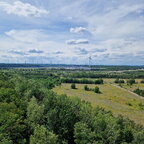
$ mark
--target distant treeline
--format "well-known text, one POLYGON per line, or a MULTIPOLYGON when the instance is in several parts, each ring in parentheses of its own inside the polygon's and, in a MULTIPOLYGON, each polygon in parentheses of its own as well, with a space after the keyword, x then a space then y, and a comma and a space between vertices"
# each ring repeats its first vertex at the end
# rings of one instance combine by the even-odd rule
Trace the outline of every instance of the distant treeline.
POLYGON ((38 64, 28 64, 22 63, 24 64, 0 64, 0 68, 25 68, 38 67, 42 67, 42 65, 38 64))
POLYGON ((144 71, 139 71, 133 72, 134 71, 130 72, 126 73, 128 72, 76 72, 66 73, 65 76, 73 78, 119 78, 123 79, 138 78, 144 78, 144 71))
POLYGON ((10 67, 11 72, 16 73, 28 78, 36 78, 36 79, 40 78, 44 78, 44 79, 50 76, 53 77, 75 78, 113 78, 118 79, 116 78, 123 79, 134 79, 138 78, 140 79, 144 79, 144 70, 141 69, 144 67, 140 66, 142 67, 120 66, 94 66, 91 67, 91 71, 88 67, 85 66, 86 69, 79 69, 82 68, 77 66, 73 67, 71 66, 70 70, 67 65, 62 65, 64 67, 60 68, 61 65, 48 65, 32 64, 0 64, 0 69, 4 69, 8 71, 10 67), (122 70, 118 72, 118 70, 123 69, 125 68, 125 71, 122 70), (135 70, 138 68, 142 70, 135 70), (55 68, 53 67, 55 66, 55 68))
POLYGON ((97 65, 95 66, 91 66, 91 68, 95 69, 95 68, 100 70, 103 71, 117 71, 128 70, 132 70, 143 69, 144 67, 144 66, 122 66, 120 65, 116 66, 112 65, 114 66, 110 65, 109 66, 101 65, 97 65))
POLYGON ((26 63, 27 62, 23 63, 0 63, 0 68, 23 68, 27 67, 28 68, 35 67, 39 67, 44 68, 49 67, 53 69, 53 68, 55 69, 56 68, 60 68, 62 70, 68 70, 70 68, 72 70, 85 70, 100 71, 116 71, 131 70, 143 69, 144 67, 144 66, 122 66, 118 65, 120 66, 108 65, 110 66, 102 65, 93 65, 89 67, 88 65, 72 65, 68 64, 70 65, 64 64, 44 64, 32 63, 34 64, 30 63, 26 63))
POLYGON ((65 78, 61 79, 61 82, 66 83, 73 83, 86 84, 103 84, 104 80, 103 82, 103 79, 92 80, 84 79, 78 79, 68 78, 65 78))

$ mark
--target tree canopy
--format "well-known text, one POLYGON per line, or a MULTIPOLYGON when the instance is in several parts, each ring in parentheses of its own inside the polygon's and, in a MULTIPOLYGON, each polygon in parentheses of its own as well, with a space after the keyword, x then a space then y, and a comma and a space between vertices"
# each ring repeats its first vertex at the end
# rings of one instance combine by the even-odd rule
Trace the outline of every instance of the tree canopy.
POLYGON ((53 82, 49 82, 48 78, 45 80, 30 79, 15 75, 3 74, 0 78, 0 143, 5 144, 125 144, 144 144, 144 128, 135 124, 134 122, 122 117, 123 116, 114 117, 111 112, 108 112, 101 108, 93 108, 90 103, 86 102, 74 97, 68 97, 65 95, 58 95, 54 93, 51 89, 56 85, 58 81, 54 79, 53 82))

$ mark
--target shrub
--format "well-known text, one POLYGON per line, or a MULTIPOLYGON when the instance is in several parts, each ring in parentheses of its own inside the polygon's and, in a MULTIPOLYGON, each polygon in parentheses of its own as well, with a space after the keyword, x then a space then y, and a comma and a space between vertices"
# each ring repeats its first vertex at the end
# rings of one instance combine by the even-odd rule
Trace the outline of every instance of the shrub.
POLYGON ((84 89, 85 91, 89 91, 90 90, 88 86, 86 85, 85 84, 84 89))
POLYGON ((128 81, 127 79, 127 84, 131 85, 136 83, 135 80, 136 79, 129 79, 128 81))
POLYGON ((144 90, 142 90, 138 88, 133 91, 133 92, 139 95, 144 97, 144 90))
POLYGON ((114 82, 119 84, 124 83, 126 82, 124 80, 116 79, 114 82))
POLYGON ((97 79, 99 80, 95 80, 95 84, 103 84, 103 79, 97 79))
POLYGON ((133 105, 129 102, 125 103, 130 106, 131 106, 133 105))
POLYGON ((71 85, 71 89, 76 89, 76 86, 73 82, 71 85))
POLYGON ((140 109, 144 110, 144 104, 141 103, 141 101, 138 105, 140 109))
POLYGON ((101 93, 99 89, 100 88, 96 86, 94 89, 94 92, 97 93, 101 93))

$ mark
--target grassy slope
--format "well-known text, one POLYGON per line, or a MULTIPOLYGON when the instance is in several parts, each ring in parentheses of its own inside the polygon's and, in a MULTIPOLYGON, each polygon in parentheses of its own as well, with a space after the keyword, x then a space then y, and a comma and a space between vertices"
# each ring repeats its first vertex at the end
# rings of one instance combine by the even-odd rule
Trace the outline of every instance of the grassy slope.
MULTIPOLYGON (((62 86, 57 86, 59 87, 54 88, 54 91, 59 94, 66 94, 69 96, 76 96, 86 101, 91 102, 91 103, 95 108, 95 106, 99 106, 105 108, 106 110, 110 110, 112 111, 114 115, 116 115, 120 114, 129 118, 137 123, 142 124, 144 125, 144 109, 141 109, 139 105, 140 103, 144 104, 144 99, 141 99, 128 92, 121 89, 113 86, 108 83, 107 83, 103 85, 98 85, 102 93, 103 94, 97 94, 93 92, 89 91, 84 91, 83 87, 85 86, 82 84, 78 84, 76 85, 78 89, 74 90, 70 88, 71 84, 62 84, 62 86)), ((88 85, 89 87, 93 88, 96 86, 94 85, 88 85)))
POLYGON ((142 89, 143 91, 144 89, 144 84, 138 83, 139 84, 134 84, 131 86, 130 86, 126 84, 122 84, 122 87, 132 91, 138 88, 142 89))

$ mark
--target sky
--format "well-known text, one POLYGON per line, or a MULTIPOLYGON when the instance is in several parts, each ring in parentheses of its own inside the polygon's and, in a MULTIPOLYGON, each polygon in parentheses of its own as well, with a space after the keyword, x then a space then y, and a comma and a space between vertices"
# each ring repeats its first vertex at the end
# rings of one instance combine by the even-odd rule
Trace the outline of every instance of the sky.
POLYGON ((144 0, 0 0, 0 63, 41 63, 45 64, 49 63, 56 64, 89 64, 89 57, 92 65, 144 65, 144 0))

